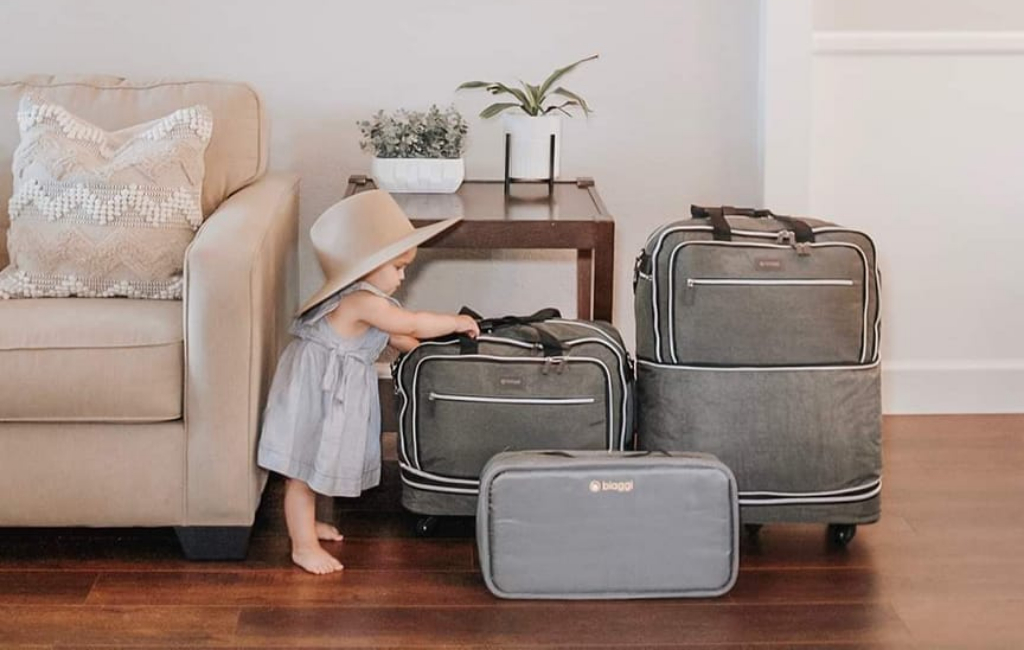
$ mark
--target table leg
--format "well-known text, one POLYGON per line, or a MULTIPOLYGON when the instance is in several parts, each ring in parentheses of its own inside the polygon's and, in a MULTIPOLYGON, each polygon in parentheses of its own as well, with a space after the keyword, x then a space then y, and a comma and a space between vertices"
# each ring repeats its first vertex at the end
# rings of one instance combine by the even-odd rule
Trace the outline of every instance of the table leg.
POLYGON ((590 320, 592 312, 591 308, 593 295, 592 273, 593 261, 593 251, 589 249, 577 249, 577 318, 583 320, 590 320))
POLYGON ((593 306, 594 319, 612 322, 614 281, 614 257, 615 253, 614 240, 614 221, 600 222, 600 230, 593 256, 593 271, 594 275, 593 286, 594 295, 593 306))

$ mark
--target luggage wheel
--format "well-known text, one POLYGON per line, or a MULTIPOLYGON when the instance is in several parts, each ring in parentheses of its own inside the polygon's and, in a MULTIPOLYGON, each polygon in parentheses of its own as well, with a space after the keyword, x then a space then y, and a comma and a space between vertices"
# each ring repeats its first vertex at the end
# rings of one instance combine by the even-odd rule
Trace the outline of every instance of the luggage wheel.
POLYGON ((763 525, 761 524, 747 523, 749 524, 744 524, 744 530, 748 537, 753 538, 757 538, 761 529, 763 525))
POLYGON ((424 516, 418 518, 415 523, 415 527, 414 531, 417 537, 427 537, 432 535, 435 531, 439 523, 439 518, 436 516, 424 516))
POLYGON ((828 539, 834 546, 845 547, 852 541, 856 534, 857 525, 853 524, 830 524, 828 527, 828 539))

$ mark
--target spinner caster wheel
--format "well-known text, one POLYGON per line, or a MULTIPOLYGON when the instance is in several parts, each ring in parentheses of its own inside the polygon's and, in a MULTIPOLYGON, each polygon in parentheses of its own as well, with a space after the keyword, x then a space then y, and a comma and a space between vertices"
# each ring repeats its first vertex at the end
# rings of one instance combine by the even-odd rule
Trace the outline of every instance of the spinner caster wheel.
POLYGON ((429 537, 434 533, 439 523, 438 517, 434 516, 426 516, 416 519, 414 531, 417 537, 429 537))
POLYGON ((828 537, 830 542, 836 546, 841 547, 845 547, 852 541, 856 534, 856 525, 852 524, 830 524, 828 528, 828 537))

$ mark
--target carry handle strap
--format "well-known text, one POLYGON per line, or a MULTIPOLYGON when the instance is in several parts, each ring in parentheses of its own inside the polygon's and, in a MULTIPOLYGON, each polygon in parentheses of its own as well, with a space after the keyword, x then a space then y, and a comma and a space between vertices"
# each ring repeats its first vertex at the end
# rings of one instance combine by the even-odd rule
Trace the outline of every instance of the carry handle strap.
POLYGON ((784 224, 793 232, 796 243, 810 243, 815 241, 815 235, 811 226, 804 221, 790 216, 778 215, 767 209, 738 208, 733 206, 710 207, 691 205, 691 216, 696 219, 708 219, 713 228, 713 238, 717 241, 732 241, 732 230, 726 218, 728 216, 745 216, 755 218, 772 218, 784 224))
MULTIPOLYGON (((509 315, 496 318, 483 318, 475 311, 463 305, 459 312, 460 315, 467 315, 477 320, 481 333, 492 333, 500 328, 512 326, 520 326, 535 334, 533 342, 541 347, 544 357, 555 357, 564 356, 565 350, 561 342, 545 328, 541 327, 540 323, 549 319, 562 317, 560 311, 555 308, 546 308, 527 316, 515 316, 509 315)), ((458 337, 460 345, 460 354, 478 354, 479 345, 476 339, 460 334, 458 337)))

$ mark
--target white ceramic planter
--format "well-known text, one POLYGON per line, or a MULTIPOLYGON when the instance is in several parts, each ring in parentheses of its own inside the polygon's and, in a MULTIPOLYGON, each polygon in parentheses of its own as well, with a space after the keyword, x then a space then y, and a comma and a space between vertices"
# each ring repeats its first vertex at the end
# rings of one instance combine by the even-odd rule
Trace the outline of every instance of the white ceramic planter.
POLYGON ((371 173, 378 188, 394 193, 453 193, 459 188, 465 177, 464 159, 423 158, 419 159, 395 158, 380 158, 374 157, 372 161, 371 173))
POLYGON ((504 132, 510 135, 510 177, 521 179, 547 179, 549 175, 550 143, 550 135, 555 134, 554 176, 558 177, 560 173, 561 131, 561 117, 552 115, 542 116, 530 116, 523 113, 506 113, 502 114, 504 132))

